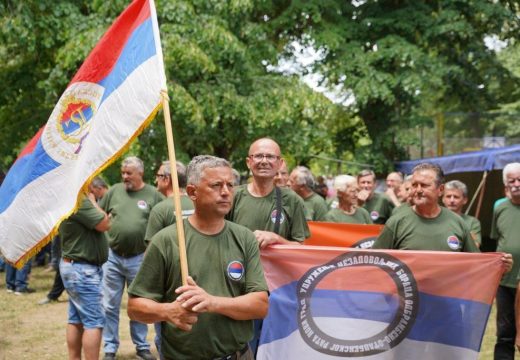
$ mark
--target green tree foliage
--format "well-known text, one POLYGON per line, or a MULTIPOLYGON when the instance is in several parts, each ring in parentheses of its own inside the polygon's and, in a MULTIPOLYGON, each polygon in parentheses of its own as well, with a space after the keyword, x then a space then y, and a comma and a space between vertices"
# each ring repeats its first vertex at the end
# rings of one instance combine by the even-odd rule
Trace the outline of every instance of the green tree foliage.
MULTIPOLYGON (((270 136, 280 142, 284 152, 305 161, 310 154, 332 151, 332 138, 329 131, 339 117, 344 124, 349 124, 350 115, 347 111, 305 85, 295 76, 286 76, 266 70, 266 64, 277 62, 277 43, 269 39, 260 5, 250 0, 172 1, 156 0, 162 41, 177 155, 182 160, 186 161, 196 154, 207 153, 229 158, 240 169, 244 169, 248 146, 251 141, 260 136, 270 136)), ((129 1, 68 1, 32 0, 21 2, 5 2, 0 6, 2 26, 0 52, 8 61, 0 65, 0 79, 4 89, 0 96, 0 139, 3 167, 11 163, 22 146, 46 121, 61 93, 90 51, 114 19, 127 5, 129 1)), ((142 158, 151 170, 167 157, 163 117, 159 116, 132 147, 130 151, 142 158)), ((107 171, 109 180, 117 181, 118 164, 107 171)))
POLYGON ((403 146, 409 140, 400 135, 402 130, 417 126, 436 113, 455 110, 463 111, 493 110, 500 103, 509 101, 517 95, 518 79, 498 59, 495 52, 485 46, 484 39, 487 35, 496 34, 503 40, 518 37, 518 6, 516 2, 479 0, 467 1, 442 0, 434 1, 375 1, 369 0, 351 1, 331 0, 297 1, 273 1, 264 6, 270 21, 271 37, 283 47, 295 40, 323 50, 326 54, 315 66, 315 71, 320 71, 331 85, 339 84, 352 91, 356 99, 354 110, 364 121, 372 142, 368 151, 363 153, 358 150, 357 157, 378 165, 379 171, 391 167, 391 161, 404 157, 403 146))

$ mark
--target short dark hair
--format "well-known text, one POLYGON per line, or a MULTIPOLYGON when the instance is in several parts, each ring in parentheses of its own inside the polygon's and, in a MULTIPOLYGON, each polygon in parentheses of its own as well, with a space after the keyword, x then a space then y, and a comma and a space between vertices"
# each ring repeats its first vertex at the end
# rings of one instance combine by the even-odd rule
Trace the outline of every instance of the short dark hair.
POLYGON ((436 177, 435 181, 438 187, 444 183, 444 174, 442 168, 438 165, 431 163, 424 162, 426 163, 421 163, 415 166, 412 171, 412 174, 416 173, 416 172, 428 170, 432 171, 435 173, 436 177))

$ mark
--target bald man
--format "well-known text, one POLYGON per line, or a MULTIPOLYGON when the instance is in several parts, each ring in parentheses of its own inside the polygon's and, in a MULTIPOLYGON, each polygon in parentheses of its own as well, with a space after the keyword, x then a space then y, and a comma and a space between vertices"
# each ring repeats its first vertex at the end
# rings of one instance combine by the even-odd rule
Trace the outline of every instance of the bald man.
POLYGON ((236 188, 232 211, 227 215, 227 219, 245 226, 254 232, 261 249, 273 244, 292 244, 301 242, 310 235, 306 221, 303 201, 298 195, 288 188, 275 187, 275 177, 283 163, 279 146, 274 140, 267 138, 261 138, 251 144, 246 161, 247 166, 253 174, 253 181, 236 188))

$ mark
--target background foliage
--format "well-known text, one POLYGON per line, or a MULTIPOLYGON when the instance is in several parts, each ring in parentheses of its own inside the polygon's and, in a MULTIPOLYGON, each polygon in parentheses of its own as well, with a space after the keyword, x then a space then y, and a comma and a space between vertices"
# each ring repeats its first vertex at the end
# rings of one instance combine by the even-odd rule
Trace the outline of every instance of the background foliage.
MULTIPOLYGON (((518 4, 512 1, 428 1, 258 0, 156 0, 167 74, 177 156, 186 162, 195 154, 210 153, 230 159, 238 169, 245 170, 244 158, 250 142, 261 136, 270 136, 278 141, 291 164, 303 163, 324 171, 323 163, 313 157, 318 155, 373 164, 380 173, 390 169, 393 161, 408 157, 405 147, 418 141, 413 129, 433 126, 435 114, 458 111, 462 114, 451 119, 450 131, 456 136, 481 136, 488 133, 516 136, 520 130, 511 123, 519 108, 518 97, 518 4), (331 88, 338 85, 355 100, 347 106, 334 103, 302 82, 298 75, 287 75, 271 70, 281 60, 292 60, 294 42, 320 50, 323 55, 309 70, 323 75, 323 85, 331 88), (498 54, 484 44, 484 38, 492 35, 507 41, 508 46, 498 54)), ((4 85, 0 97, 0 168, 7 169, 25 143, 46 121, 60 95, 94 45, 129 1, 27 0, 22 2, 5 0, 0 3, 0 83, 4 85)), ((144 159, 151 173, 166 156, 164 126, 160 115, 129 150, 144 159)), ((110 181, 118 181, 118 164, 105 172, 110 181)))

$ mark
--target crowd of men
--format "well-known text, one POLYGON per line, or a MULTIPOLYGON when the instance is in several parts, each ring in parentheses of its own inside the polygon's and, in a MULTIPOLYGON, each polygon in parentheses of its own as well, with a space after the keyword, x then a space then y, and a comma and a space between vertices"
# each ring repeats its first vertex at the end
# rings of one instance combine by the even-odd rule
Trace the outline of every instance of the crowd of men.
MULTIPOLYGON (((262 138, 252 142, 245 160, 252 177, 247 183, 238 186, 236 173, 227 160, 208 155, 195 156, 187 166, 176 164, 189 276, 184 282, 180 269, 180 239, 177 232, 173 198, 173 179, 169 162, 163 162, 156 174, 156 188, 144 182, 144 164, 136 156, 123 159, 121 170, 122 182, 114 185, 103 194, 97 194, 93 181, 77 212, 59 226, 62 251, 59 271, 69 298, 67 337, 69 359, 98 359, 102 342, 104 349, 104 359, 115 359, 119 346, 119 315, 123 293, 127 287, 131 337, 140 359, 155 359, 147 340, 148 324, 154 324, 156 335, 155 341, 161 359, 254 359, 262 324, 268 308, 268 291, 259 256, 261 250, 275 244, 300 244, 310 236, 307 220, 362 224, 381 224, 385 226, 373 245, 373 249, 388 249, 478 252, 482 239, 479 220, 462 212, 469 198, 466 185, 456 180, 445 183, 442 168, 428 163, 420 164, 406 177, 395 171, 386 177, 386 192, 376 192, 376 174, 370 169, 355 175, 337 175, 330 190, 322 177, 317 183, 309 168, 300 165, 289 171, 278 144, 270 138, 262 138)), ((520 261, 520 163, 511 163, 503 169, 503 180, 508 198, 494 210, 491 237, 497 240, 505 273, 497 293, 497 338, 494 359, 514 359, 516 328, 520 325, 520 295, 516 295, 520 261), (515 324, 515 295, 518 318, 515 324)), ((8 290, 16 288, 12 282, 7 282, 8 290)), ((516 344, 520 346, 520 334, 516 344)))

